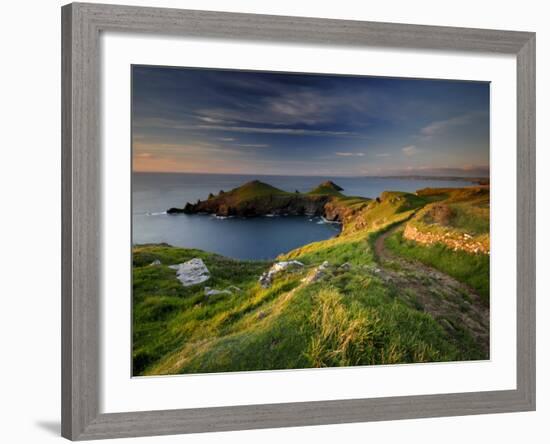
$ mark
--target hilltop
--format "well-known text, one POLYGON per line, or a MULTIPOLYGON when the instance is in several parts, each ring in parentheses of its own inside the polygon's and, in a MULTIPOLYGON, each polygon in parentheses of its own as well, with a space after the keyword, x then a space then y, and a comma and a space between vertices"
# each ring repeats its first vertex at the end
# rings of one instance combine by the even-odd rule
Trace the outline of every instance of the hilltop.
MULTIPOLYGON (((342 221, 349 209, 349 205, 345 205, 344 201, 348 203, 350 198, 340 193, 344 189, 331 181, 326 181, 307 193, 301 193, 297 191, 292 194, 255 179, 227 192, 221 191, 216 195, 210 195, 207 200, 200 200, 195 203, 188 203, 182 208, 171 208, 167 210, 168 214, 184 213, 189 214, 206 213, 221 216, 232 216, 249 217, 269 215, 298 215, 321 216, 334 221, 342 221)), ((351 198, 358 202, 367 203, 371 199, 365 198, 351 198)))
POLYGON ((308 193, 311 194, 326 194, 324 195, 336 194, 340 195, 341 193, 340 192, 344 190, 343 188, 333 182, 329 180, 322 183, 308 193))
POLYGON ((291 202, 311 203, 326 215, 339 218, 343 225, 339 236, 299 247, 271 261, 239 261, 203 251, 172 247, 164 244, 134 246, 133 253, 133 373, 139 375, 241 371, 359 365, 476 360, 489 359, 489 186, 419 190, 415 193, 386 191, 376 199, 344 196, 334 183, 323 183, 308 193, 289 193, 256 180, 192 205, 191 212, 206 209, 217 213, 226 204, 228 212, 258 215, 261 211, 288 211, 291 202), (197 285, 182 287, 171 265, 199 258, 209 270, 208 280, 197 285), (281 264, 300 264, 288 268, 281 264), (268 284, 261 276, 270 276, 268 284))

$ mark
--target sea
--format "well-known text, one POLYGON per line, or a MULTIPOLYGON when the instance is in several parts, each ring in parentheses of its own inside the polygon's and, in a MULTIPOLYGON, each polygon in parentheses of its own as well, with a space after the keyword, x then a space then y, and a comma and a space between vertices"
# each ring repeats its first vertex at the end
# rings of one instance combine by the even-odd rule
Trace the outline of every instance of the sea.
POLYGON ((165 210, 172 207, 182 207, 188 202, 206 199, 209 193, 217 194, 221 190, 228 191, 252 180, 256 179, 289 192, 307 192, 326 180, 331 180, 343 188, 342 194, 375 198, 385 191, 402 191, 411 192, 428 187, 461 187, 471 185, 469 181, 450 180, 370 177, 352 177, 274 176, 176 173, 148 173, 134 172, 132 176, 132 241, 133 245, 149 243, 166 243, 174 246, 199 249, 242 260, 268 260, 303 245, 313 242, 328 239, 337 235, 341 228, 339 224, 327 222, 318 217, 294 216, 243 218, 222 218, 211 215, 186 214, 168 215, 165 210))

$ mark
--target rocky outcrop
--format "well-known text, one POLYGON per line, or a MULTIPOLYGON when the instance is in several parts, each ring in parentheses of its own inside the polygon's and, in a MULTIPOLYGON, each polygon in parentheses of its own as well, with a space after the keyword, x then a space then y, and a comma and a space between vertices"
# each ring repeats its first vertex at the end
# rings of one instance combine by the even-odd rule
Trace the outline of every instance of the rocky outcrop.
POLYGON ((324 215, 324 209, 325 205, 329 200, 329 196, 315 195, 317 196, 302 194, 290 193, 288 194, 276 194, 250 198, 250 199, 233 202, 227 195, 219 196, 203 201, 198 201, 196 204, 188 203, 181 209, 177 208, 171 208, 166 212, 169 214, 175 214, 179 213, 192 214, 204 213, 227 217, 231 216, 244 217, 253 217, 269 215, 298 215, 319 216, 324 215))
POLYGON ((260 285, 264 288, 269 288, 271 285, 275 276, 283 271, 293 268, 302 267, 305 265, 301 262, 294 260, 289 261, 284 261, 275 263, 270 269, 262 274, 259 279, 260 285))
POLYGON ((210 277, 210 272, 201 258, 194 258, 186 262, 169 266, 169 268, 176 270, 176 275, 184 287, 195 285, 207 281, 210 277))
POLYGON ((171 208, 167 210, 167 214, 176 214, 180 213, 191 214, 203 213, 226 217, 234 216, 243 217, 250 217, 270 215, 293 215, 322 216, 331 221, 342 221, 344 216, 342 213, 344 206, 337 203, 342 188, 330 181, 324 182, 309 193, 289 193, 256 180, 247 183, 242 186, 225 193, 220 192, 217 196, 209 195, 207 200, 199 200, 195 203, 188 203, 182 208, 171 208))
POLYGON ((335 199, 332 199, 327 202, 323 208, 324 212, 323 216, 330 221, 337 221, 343 224, 347 224, 357 213, 357 209, 347 206, 335 199))
POLYGON ((405 239, 411 240, 424 245, 432 245, 438 243, 440 243, 455 251, 459 250, 474 254, 478 253, 483 254, 489 254, 489 239, 487 238, 479 239, 468 234, 448 231, 444 233, 438 232, 427 232, 421 231, 411 224, 407 224, 404 231, 403 235, 405 239))

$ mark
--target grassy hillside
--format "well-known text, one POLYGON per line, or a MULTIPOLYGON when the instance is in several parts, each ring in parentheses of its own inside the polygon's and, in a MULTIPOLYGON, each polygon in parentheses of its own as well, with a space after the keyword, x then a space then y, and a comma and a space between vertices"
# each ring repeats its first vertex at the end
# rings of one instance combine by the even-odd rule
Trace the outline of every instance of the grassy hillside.
POLYGON ((444 241, 424 245, 404 237, 404 230, 398 230, 386 240, 386 244, 393 252, 409 259, 416 260, 442 271, 473 288, 483 299, 489 305, 489 282, 490 260, 489 255, 481 252, 489 249, 489 188, 485 186, 460 189, 425 189, 418 192, 420 197, 434 201, 424 207, 406 224, 422 233, 428 233, 442 237, 444 241), (478 244, 480 253, 472 253, 471 248, 475 249, 478 244))
POLYGON ((232 190, 222 194, 225 200, 229 203, 235 205, 239 205, 243 202, 268 196, 288 196, 293 194, 288 192, 287 192, 257 180, 254 180, 232 190))
POLYGON ((322 183, 309 192, 308 194, 313 194, 313 195, 317 194, 332 195, 341 195, 340 191, 343 191, 343 188, 331 181, 327 181, 322 183))
MULTIPOLYGON (((487 358, 486 315, 472 290, 459 282, 465 282, 483 294, 485 282, 471 282, 472 277, 486 272, 488 296, 488 273, 483 256, 451 250, 443 245, 427 246, 402 239, 402 231, 407 223, 433 225, 426 215, 427 207, 441 201, 458 209, 448 221, 448 228, 485 234, 483 199, 478 195, 461 195, 453 190, 424 190, 418 193, 386 192, 376 200, 347 197, 329 185, 333 205, 341 212, 344 224, 342 233, 335 238, 306 245, 282 255, 276 261, 294 259, 305 264, 277 274, 269 288, 263 288, 257 280, 274 262, 238 261, 201 251, 160 245, 143 245, 134 248, 133 284, 133 370, 135 375, 233 371, 466 360, 487 358), (202 284, 183 288, 169 265, 184 262, 192 258, 202 258, 212 277, 202 284), (205 296, 205 287, 222 290, 231 288, 231 294, 205 296), (417 260, 432 265, 434 271, 415 264, 417 260), (447 278, 441 272, 447 273, 457 279, 447 278)), ((265 195, 273 195, 275 191, 267 185, 265 195)), ((255 196, 258 183, 253 185, 255 196)))

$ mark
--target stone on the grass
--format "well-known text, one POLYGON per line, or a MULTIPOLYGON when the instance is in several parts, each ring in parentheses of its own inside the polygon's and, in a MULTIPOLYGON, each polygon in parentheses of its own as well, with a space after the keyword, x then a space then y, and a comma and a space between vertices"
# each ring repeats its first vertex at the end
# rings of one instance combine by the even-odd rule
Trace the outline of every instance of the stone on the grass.
POLYGON ((155 259, 154 261, 150 263, 150 266, 154 266, 161 265, 161 261, 159 259, 155 259))
POLYGON ((311 284, 319 281, 325 277, 326 277, 328 268, 330 267, 330 263, 328 261, 324 261, 321 265, 317 267, 314 271, 304 278, 302 281, 303 282, 307 284, 311 284))
POLYGON ((204 292, 206 297, 207 296, 211 296, 216 295, 227 294, 231 295, 232 293, 229 289, 221 290, 212 289, 209 287, 205 287, 204 292))
POLYGON ((239 293, 243 291, 242 289, 234 285, 232 285, 228 287, 227 286, 227 290, 231 291, 235 291, 235 292, 239 293))
POLYGON ((201 258, 194 258, 186 262, 170 266, 169 268, 176 270, 176 275, 184 287, 185 286, 192 286, 207 281, 210 277, 210 272, 201 258))
POLYGON ((347 262, 343 264, 338 268, 343 271, 347 271, 351 270, 352 267, 350 263, 348 262, 347 262))
POLYGON ((266 288, 270 287, 273 281, 274 276, 279 273, 286 270, 292 268, 301 267, 305 266, 301 262, 294 260, 289 261, 283 261, 273 264, 271 268, 260 276, 259 281, 262 287, 266 288))

